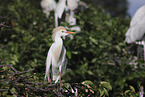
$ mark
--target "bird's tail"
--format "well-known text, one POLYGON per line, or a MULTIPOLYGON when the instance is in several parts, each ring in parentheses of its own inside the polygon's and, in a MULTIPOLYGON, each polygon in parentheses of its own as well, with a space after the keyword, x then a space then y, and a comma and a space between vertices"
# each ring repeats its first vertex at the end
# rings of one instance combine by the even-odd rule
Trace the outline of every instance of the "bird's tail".
POLYGON ((56 81, 59 75, 59 72, 58 67, 52 67, 52 71, 53 81, 56 81))
POLYGON ((50 80, 50 76, 49 72, 51 63, 52 58, 52 54, 48 52, 47 58, 46 61, 46 66, 45 79, 45 81, 47 77, 49 82, 50 80))

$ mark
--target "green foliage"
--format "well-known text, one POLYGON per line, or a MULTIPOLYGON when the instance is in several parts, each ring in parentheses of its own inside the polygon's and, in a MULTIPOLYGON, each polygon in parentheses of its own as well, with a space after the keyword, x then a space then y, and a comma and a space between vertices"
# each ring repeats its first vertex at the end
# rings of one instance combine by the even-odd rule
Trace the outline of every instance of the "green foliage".
MULTIPOLYGON (((90 5, 88 9, 84 12, 80 12, 74 16, 78 19, 78 25, 82 30, 74 35, 72 40, 68 37, 64 40, 64 44, 67 50, 67 58, 69 59, 66 72, 63 76, 62 91, 58 91, 58 87, 56 84, 55 91, 50 90, 46 91, 42 91, 46 87, 50 88, 48 83, 43 81, 45 69, 45 62, 48 50, 52 43, 51 37, 54 26, 54 17, 52 11, 50 17, 46 18, 44 13, 43 13, 39 4, 41 0, 7 0, 7 1, 0 3, 0 9, 1 15, 7 17, 5 20, 9 27, 0 26, 0 65, 13 64, 13 67, 20 72, 24 72, 33 69, 36 71, 22 73, 18 75, 17 74, 13 76, 16 72, 10 68, 6 66, 1 66, 0 70, 2 73, 0 79, 0 81, 3 83, 0 85, 1 89, 7 89, 0 92, 0 96, 4 96, 10 93, 14 96, 16 95, 25 96, 29 95, 32 96, 39 96, 64 95, 68 96, 71 95, 75 96, 76 95, 85 97, 90 95, 99 96, 114 96, 114 97, 126 95, 137 95, 132 88, 128 91, 124 93, 124 92, 130 84, 135 87, 142 84, 145 77, 144 65, 140 65, 144 62, 137 60, 138 64, 136 69, 133 65, 129 65, 129 62, 134 58, 128 54, 128 49, 124 41, 125 37, 125 32, 127 31, 130 20, 125 18, 119 17, 113 18, 108 14, 99 6, 97 10, 90 5), (12 84, 13 80, 7 80, 10 77, 16 79, 20 78, 26 81, 18 80, 18 84, 12 84), (28 83, 25 82, 32 82, 28 84, 33 88, 26 87, 31 90, 27 90, 23 87, 28 83), (72 88, 75 92, 75 88, 77 88, 79 92, 72 93, 72 88), (17 87, 21 90, 22 91, 18 91, 17 87), (24 78, 27 74, 28 78, 24 78), (39 83, 44 82, 43 85, 39 83), (5 78, 6 81, 2 82, 5 78), (33 83, 38 83, 37 85, 33 83), (33 91, 36 89, 38 91, 33 91), (69 92, 64 92, 67 90, 69 92)), ((62 21, 61 24, 63 26, 68 26, 68 24, 62 21)), ((135 88, 135 91, 140 91, 135 88)))
POLYGON ((138 97, 139 96, 138 93, 135 92, 135 88, 131 86, 129 86, 130 88, 130 90, 126 90, 124 93, 124 97, 138 97))

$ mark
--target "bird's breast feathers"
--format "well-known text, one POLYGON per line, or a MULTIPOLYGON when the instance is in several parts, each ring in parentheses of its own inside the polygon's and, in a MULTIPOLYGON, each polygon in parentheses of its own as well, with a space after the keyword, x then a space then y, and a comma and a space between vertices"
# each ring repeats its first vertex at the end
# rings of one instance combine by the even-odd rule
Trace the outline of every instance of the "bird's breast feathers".
POLYGON ((61 53, 62 49, 62 44, 58 44, 60 45, 55 45, 55 49, 53 50, 54 58, 58 63, 61 53))

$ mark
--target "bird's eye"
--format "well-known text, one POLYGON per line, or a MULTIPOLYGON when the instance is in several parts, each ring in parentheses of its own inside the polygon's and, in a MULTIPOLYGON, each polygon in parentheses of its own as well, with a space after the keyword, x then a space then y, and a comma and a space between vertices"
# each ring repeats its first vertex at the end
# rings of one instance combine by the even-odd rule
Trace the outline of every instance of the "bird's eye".
POLYGON ((63 34, 65 31, 62 31, 63 34))

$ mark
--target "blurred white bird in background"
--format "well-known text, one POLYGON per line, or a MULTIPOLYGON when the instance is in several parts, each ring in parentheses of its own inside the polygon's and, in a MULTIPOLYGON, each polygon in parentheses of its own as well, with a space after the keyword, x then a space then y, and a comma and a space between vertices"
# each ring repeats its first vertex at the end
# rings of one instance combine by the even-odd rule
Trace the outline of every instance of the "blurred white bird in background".
MULTIPOLYGON (((130 43, 134 43, 138 40, 144 41, 145 27, 145 5, 141 7, 137 10, 130 23, 130 26, 128 30, 125 35, 126 37, 125 41, 130 44, 130 43)), ((144 45, 144 53, 145 51, 145 44, 143 44, 141 45, 144 45)), ((145 52, 144 54, 144 61, 145 59, 145 52)), ((136 44, 140 44, 140 43, 137 42, 136 44)), ((143 43, 145 42, 140 42, 143 43)))
POLYGON ((125 39, 127 43, 132 43, 138 41, 136 40, 141 40, 142 39, 145 32, 145 25, 144 27, 145 23, 145 5, 143 6, 137 10, 130 23, 130 27, 127 32, 126 35, 126 39, 125 39))
POLYGON ((51 11, 55 10, 56 6, 56 4, 55 0, 42 0, 40 3, 41 6, 43 11, 46 15, 47 19, 50 13, 50 11, 51 11))
POLYGON ((74 14, 75 14, 74 10, 76 10, 78 8, 80 0, 67 0, 67 5, 66 10, 70 10, 70 11, 69 15, 67 12, 66 17, 66 22, 70 23, 68 24, 74 27, 69 28, 67 27, 69 30, 74 30, 78 32, 81 31, 80 27, 76 26, 76 18, 74 18, 74 14))
POLYGON ((64 11, 66 7, 66 0, 59 0, 59 2, 58 2, 56 7, 55 10, 55 27, 59 26, 58 25, 58 18, 61 19, 64 11))
POLYGON ((46 66, 45 79, 49 78, 48 79, 48 82, 49 80, 51 84, 50 71, 50 66, 52 63, 52 77, 54 82, 55 80, 55 83, 57 83, 59 79, 60 83, 61 81, 61 75, 65 72, 66 68, 67 61, 66 54, 66 50, 64 46, 63 47, 63 42, 61 38, 63 36, 70 35, 68 34, 73 34, 73 32, 66 31, 66 29, 64 27, 60 26, 58 27, 53 29, 53 32, 52 39, 54 42, 51 46, 48 52, 47 58, 46 61, 46 66))
POLYGON ((67 26, 66 28, 70 30, 76 30, 77 32, 81 31, 80 27, 76 26, 77 25, 76 22, 76 18, 74 18, 74 14, 75 14, 74 10, 76 10, 79 6, 80 5, 85 7, 88 8, 87 4, 86 4, 83 2, 79 0, 59 0, 57 4, 55 0, 42 0, 41 2, 41 6, 43 10, 44 13, 46 13, 46 15, 48 18, 50 11, 54 11, 55 13, 55 27, 58 27, 59 23, 58 25, 58 19, 61 19, 64 12, 66 11, 70 11, 71 12, 64 14, 66 15, 65 17, 65 21, 69 23, 69 25, 73 26, 69 28, 67 26))
POLYGON ((144 89, 142 85, 140 88, 140 90, 139 97, 143 97, 144 93, 144 89))
POLYGON ((70 20, 72 21, 66 21, 69 23, 75 23, 76 26, 76 19, 77 18, 73 18, 74 13, 73 11, 78 7, 79 1, 79 0, 59 0, 59 1, 56 7, 55 12, 55 27, 59 26, 58 25, 58 18, 61 19, 64 12, 65 11, 66 11, 70 10, 71 12, 72 13, 70 18, 72 18, 74 19, 69 19, 68 13, 67 15, 66 13, 66 17, 68 17, 68 19, 66 20, 70 20), (65 2, 67 1, 67 3, 65 2))

